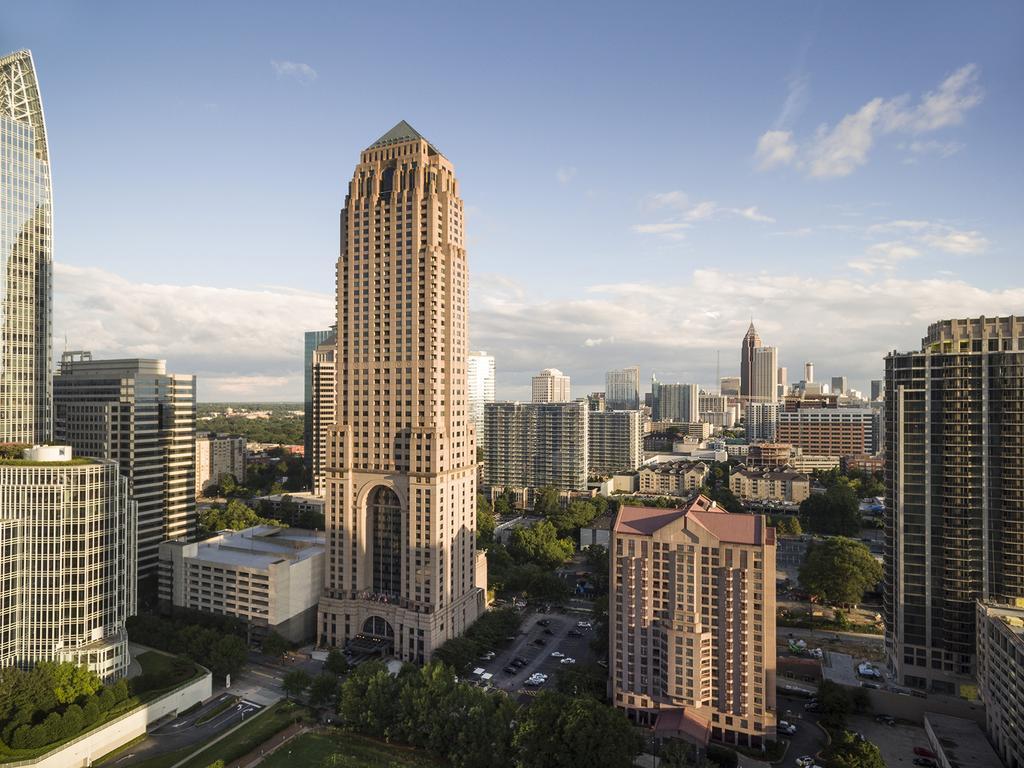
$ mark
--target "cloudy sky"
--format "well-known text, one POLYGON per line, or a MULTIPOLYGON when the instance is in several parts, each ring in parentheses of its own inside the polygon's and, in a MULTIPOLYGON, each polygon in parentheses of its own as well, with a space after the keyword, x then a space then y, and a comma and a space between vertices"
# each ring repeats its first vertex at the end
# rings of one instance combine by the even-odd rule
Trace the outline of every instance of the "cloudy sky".
POLYGON ((525 397, 531 373, 553 365, 571 374, 575 395, 602 388, 605 369, 639 363, 643 376, 713 385, 719 351, 722 375, 737 373, 740 340, 751 317, 795 380, 804 360, 814 360, 818 376, 846 375, 863 390, 879 373, 886 350, 914 348, 929 323, 942 317, 1024 312, 1021 126, 1024 122, 1024 6, 1017 2, 455 3, 240 2, 8 3, 0 7, 0 52, 32 48, 41 81, 53 164, 56 239, 55 348, 92 349, 98 356, 162 356, 175 371, 197 373, 203 400, 300 399, 302 332, 331 323, 339 211, 359 150, 404 118, 454 161, 466 204, 471 276, 471 345, 497 355, 498 397, 525 397))

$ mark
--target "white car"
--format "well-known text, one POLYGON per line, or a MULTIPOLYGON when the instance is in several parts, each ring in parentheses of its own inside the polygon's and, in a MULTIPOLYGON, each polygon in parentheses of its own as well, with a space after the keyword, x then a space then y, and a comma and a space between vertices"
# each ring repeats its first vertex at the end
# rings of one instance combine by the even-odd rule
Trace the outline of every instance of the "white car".
POLYGON ((565 654, 559 651, 554 651, 549 655, 553 658, 564 658, 565 654))
POLYGON ((792 735, 798 730, 795 724, 792 724, 786 721, 780 721, 778 725, 778 730, 785 734, 792 735))
POLYGON ((562 658, 560 663, 564 665, 567 664, 575 664, 576 660, 575 659, 570 657, 562 658))
POLYGON ((577 628, 584 629, 592 629, 592 623, 589 621, 581 621, 583 620, 577 622, 577 628))
POLYGON ((810 768, 814 763, 814 758, 811 756, 803 756, 796 759, 795 763, 798 768, 810 768))

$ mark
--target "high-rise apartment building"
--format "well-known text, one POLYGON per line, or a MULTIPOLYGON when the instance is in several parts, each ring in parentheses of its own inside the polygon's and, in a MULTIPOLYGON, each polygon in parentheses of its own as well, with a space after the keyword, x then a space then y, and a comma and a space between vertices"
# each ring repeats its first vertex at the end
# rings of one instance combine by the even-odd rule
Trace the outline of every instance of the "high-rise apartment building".
POLYGON ((844 376, 833 376, 831 380, 831 393, 837 395, 847 395, 849 392, 848 379, 844 376))
POLYGON ((779 366, 778 370, 777 379, 777 400, 781 401, 786 395, 788 388, 788 368, 779 366))
POLYGON ((1024 608, 1019 607, 978 602, 977 607, 977 673, 979 697, 984 705, 986 728, 992 743, 1007 768, 1021 768, 1024 764, 1024 733, 1021 729, 1021 714, 1024 710, 1024 681, 1020 672, 1024 667, 1024 608))
POLYGON ((532 403, 557 403, 571 401, 570 377, 559 370, 554 368, 547 368, 532 378, 532 403))
POLYGON ((620 471, 631 471, 636 469, 643 463, 643 433, 642 414, 639 410, 589 411, 587 440, 588 446, 588 472, 596 474, 607 474, 620 471))
POLYGON ((478 448, 486 445, 486 432, 484 414, 484 405, 495 401, 495 389, 496 367, 494 355, 490 355, 485 351, 469 352, 467 360, 467 397, 471 418, 475 428, 476 438, 476 444, 478 448))
POLYGON ((699 387, 695 384, 665 384, 652 379, 652 391, 653 397, 652 418, 656 421, 671 421, 685 423, 698 422, 700 412, 699 387))
POLYGON ((700 494, 679 509, 622 506, 613 528, 610 550, 609 633, 609 672, 613 704, 642 724, 656 723, 660 733, 681 735, 706 744, 710 738, 755 748, 774 738, 776 729, 775 572, 775 533, 762 515, 730 514, 700 494))
POLYGON ((749 397, 752 402, 766 402, 773 403, 778 401, 778 348, 767 346, 754 348, 751 368, 749 397))
POLYGON ((0 461, 0 584, 8 585, 0 605, 0 666, 29 666, 39 661, 69 662, 86 666, 106 681, 126 674, 130 662, 125 620, 136 611, 136 512, 129 491, 129 481, 121 475, 117 461, 77 458, 68 446, 35 446, 19 456, 7 451, 0 461))
POLYGON ((40 444, 48 440, 51 434, 52 238, 52 204, 49 157, 42 105, 32 58, 27 50, 0 57, 0 157, 3 163, 0 179, 0 268, 4 277, 0 285, 0 401, 0 443, 40 444))
POLYGON ((304 333, 303 379, 304 383, 304 461, 307 473, 312 473, 312 457, 315 453, 313 437, 313 413, 314 407, 313 398, 314 376, 313 365, 315 352, 318 346, 329 339, 332 335, 336 335, 336 328, 326 330, 308 331, 304 333))
POLYGON ((750 397, 753 372, 755 349, 762 346, 762 341, 751 320, 751 322, 741 344, 740 381, 739 396, 746 398, 750 397))
POLYGON ((332 333, 314 349, 312 364, 312 388, 311 425, 312 453, 310 467, 312 492, 318 496, 323 496, 326 488, 326 472, 328 457, 329 430, 337 423, 337 336, 332 333))
POLYGON ((1013 605, 1024 597, 1024 441, 1024 318, 1013 316, 947 320, 931 324, 918 352, 890 352, 885 361, 885 443, 886 529, 884 606, 888 663, 895 677, 902 685, 946 693, 959 692, 972 685, 976 669, 976 602, 1013 605))
POLYGON ((93 360, 89 352, 65 352, 58 375, 54 377, 54 424, 56 441, 73 447, 77 455, 116 461, 127 478, 138 510, 138 577, 156 576, 159 543, 163 540, 194 537, 196 531, 195 376, 166 373, 165 361, 138 359, 93 360))
POLYGON ((781 409, 780 405, 776 403, 751 402, 746 406, 745 422, 746 436, 748 443, 761 442, 775 443, 778 430, 779 416, 781 409))
POLYGON ((787 443, 802 450, 806 454, 838 457, 863 454, 873 455, 879 451, 878 432, 878 414, 870 408, 811 407, 794 410, 783 410, 778 416, 777 442, 787 443))
POLYGON ((640 376, 639 367, 634 366, 626 368, 608 371, 605 378, 605 397, 606 407, 610 410, 637 410, 640 406, 640 376))
POLYGON ((476 477, 475 444, 468 413, 466 359, 468 354, 467 277, 463 205, 452 163, 404 120, 363 151, 350 182, 341 216, 341 251, 337 266, 338 354, 337 425, 329 433, 326 499, 328 558, 325 592, 319 607, 319 638, 321 645, 347 645, 357 651, 388 652, 405 661, 426 662, 441 643, 464 632, 485 607, 486 561, 475 545, 476 477))
MULTIPOLYGON (((241 484, 245 482, 247 455, 247 445, 245 437, 204 432, 196 434, 195 443, 195 464, 196 476, 195 485, 197 498, 206 491, 219 485, 224 476, 230 475, 241 484)), ((172 537, 178 539, 183 537, 172 537)))
POLYGON ((489 437, 484 456, 486 482, 489 488, 533 489, 549 486, 564 491, 580 491, 585 490, 588 476, 588 416, 598 412, 590 412, 583 400, 561 403, 544 403, 497 402, 485 405, 486 430, 489 437))

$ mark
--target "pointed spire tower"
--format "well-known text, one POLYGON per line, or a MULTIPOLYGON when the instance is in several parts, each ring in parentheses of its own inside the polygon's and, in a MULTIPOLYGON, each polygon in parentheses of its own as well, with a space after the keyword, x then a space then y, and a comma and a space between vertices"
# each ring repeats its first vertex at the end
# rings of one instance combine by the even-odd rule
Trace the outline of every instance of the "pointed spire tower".
POLYGON ((751 319, 750 324, 741 344, 740 385, 740 398, 749 398, 751 394, 751 374, 753 367, 754 350, 762 345, 762 341, 751 319))

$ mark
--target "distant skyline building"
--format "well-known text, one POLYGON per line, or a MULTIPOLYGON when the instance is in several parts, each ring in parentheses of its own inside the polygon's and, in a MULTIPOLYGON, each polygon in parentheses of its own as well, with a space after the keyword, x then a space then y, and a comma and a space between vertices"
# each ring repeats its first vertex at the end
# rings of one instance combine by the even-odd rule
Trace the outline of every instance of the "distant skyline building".
POLYGON ((0 459, 0 584, 7 585, 0 606, 0 666, 31 666, 40 661, 68 662, 86 666, 107 682, 127 673, 130 661, 125 621, 136 612, 136 510, 129 491, 129 484, 116 461, 78 458, 68 446, 37 446, 0 459))
POLYGON ((761 442, 774 443, 778 432, 779 417, 782 407, 777 403, 751 402, 746 405, 745 420, 746 436, 748 443, 761 442))
POLYGON ((777 382, 777 400, 781 401, 787 393, 788 387, 788 369, 783 366, 778 367, 777 382))
POLYGON ((700 408, 699 389, 696 384, 667 384, 652 380, 652 394, 653 398, 652 417, 655 421, 671 421, 685 423, 693 423, 699 420, 700 408))
POLYGON ((328 446, 330 430, 337 422, 337 336, 333 332, 314 349, 312 364, 312 398, 311 417, 312 455, 309 459, 312 492, 316 495, 322 497, 326 489, 326 472, 328 457, 328 446))
POLYGON ((42 103, 32 57, 27 50, 0 57, 0 156, 3 162, 0 178, 0 268, 4 277, 0 285, 0 403, 0 443, 43 444, 51 437, 52 369, 52 197, 49 156, 42 103))
POLYGON ((496 369, 495 357, 484 351, 470 352, 467 358, 467 397, 471 418, 475 427, 477 448, 483 447, 486 443, 486 431, 484 415, 484 404, 495 401, 496 369))
POLYGON ((319 605, 318 645, 347 648, 357 653, 392 655, 405 662, 426 663, 442 643, 463 633, 485 609, 486 558, 476 547, 477 462, 466 389, 469 327, 467 301, 469 279, 465 240, 465 212, 452 162, 403 120, 360 153, 340 216, 341 242, 337 270, 338 354, 337 425, 329 430, 326 491, 327 569, 325 589, 319 605))
POLYGON ((734 376, 729 376, 725 377, 721 377, 719 381, 719 388, 720 394, 729 397, 739 397, 741 386, 741 378, 734 376))
POLYGON ((870 408, 822 407, 818 408, 802 408, 798 410, 785 410, 779 414, 776 437, 778 442, 790 444, 809 455, 839 457, 864 454, 873 455, 880 451, 879 437, 880 415, 870 408))
POLYGON ((751 320, 751 322, 741 344, 740 385, 739 396, 749 398, 751 394, 755 349, 762 346, 762 341, 751 320))
POLYGON ((778 402, 778 347, 766 346, 754 348, 750 377, 749 399, 754 402, 778 402))
POLYGON ((804 363, 804 383, 809 384, 814 383, 814 363, 809 361, 804 363))
POLYGON ((870 397, 872 402, 875 402, 881 400, 884 394, 884 380, 871 380, 871 393, 870 397))
POLYGON ((605 377, 605 401, 607 410, 637 410, 640 406, 640 370, 638 366, 608 371, 605 377))
POLYGON ((609 474, 616 472, 636 470, 644 461, 643 444, 643 414, 638 410, 589 411, 587 440, 588 444, 588 472, 594 474, 609 474))
POLYGON ((484 459, 486 483, 489 488, 535 489, 549 486, 561 491, 582 491, 586 489, 588 475, 589 417, 602 413, 589 411, 584 400, 559 403, 536 403, 498 402, 485 405, 485 416, 489 438, 484 459))
POLYGON ((831 380, 831 393, 838 395, 849 395, 849 388, 847 376, 833 376, 831 380))
POLYGON ((312 473, 312 457, 314 453, 313 440, 313 388, 314 374, 313 369, 314 355, 318 346, 336 333, 336 325, 326 330, 305 331, 304 337, 303 374, 304 387, 303 391, 304 417, 304 461, 307 474, 312 473))
POLYGON ((888 664, 898 684, 940 693, 971 695, 975 689, 977 603, 1018 606, 1024 603, 1024 410, 1024 318, 1017 316, 944 320, 930 325, 918 351, 890 353, 885 359, 885 483, 886 491, 884 608, 888 664))
POLYGON ((532 403, 554 403, 567 402, 571 400, 571 388, 570 377, 555 368, 547 368, 532 378, 532 403))
POLYGON ((245 437, 230 435, 221 435, 214 433, 197 433, 195 438, 196 498, 200 497, 204 492, 219 485, 224 476, 229 475, 241 484, 245 481, 247 455, 247 442, 245 437))
POLYGON ((67 352, 62 355, 60 370, 54 378, 54 429, 56 442, 72 446, 78 456, 115 460, 127 478, 138 513, 138 575, 140 579, 156 576, 159 543, 165 539, 192 538, 196 535, 196 376, 167 373, 164 360, 142 359, 94 360, 89 352, 67 352))

